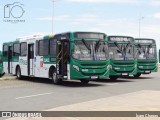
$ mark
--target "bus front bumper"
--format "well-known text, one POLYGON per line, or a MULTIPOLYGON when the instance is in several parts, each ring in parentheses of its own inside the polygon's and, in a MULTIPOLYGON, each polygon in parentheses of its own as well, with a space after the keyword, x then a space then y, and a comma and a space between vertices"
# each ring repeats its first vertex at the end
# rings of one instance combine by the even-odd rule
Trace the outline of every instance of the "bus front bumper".
POLYGON ((153 66, 155 67, 151 66, 138 66, 137 71, 137 73, 146 74, 150 74, 152 72, 157 72, 158 71, 158 67, 156 66, 157 67, 153 66))
POLYGON ((106 65, 102 67, 101 65, 101 67, 97 66, 77 66, 79 65, 75 66, 74 65, 72 66, 71 67, 70 78, 73 79, 79 79, 77 80, 84 79, 91 79, 89 80, 96 79, 104 79, 109 78, 110 65, 106 65))

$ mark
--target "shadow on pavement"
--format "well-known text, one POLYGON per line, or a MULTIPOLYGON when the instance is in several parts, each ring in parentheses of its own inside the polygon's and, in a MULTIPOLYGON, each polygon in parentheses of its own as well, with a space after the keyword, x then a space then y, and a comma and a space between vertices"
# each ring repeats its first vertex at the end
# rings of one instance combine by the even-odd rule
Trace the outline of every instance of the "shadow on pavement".
POLYGON ((76 81, 64 81, 59 85, 61 86, 65 87, 63 86, 68 87, 94 87, 103 86, 105 85, 99 84, 91 83, 91 81, 87 84, 83 84, 79 81, 78 80, 76 81))
POLYGON ((48 79, 44 78, 30 77, 23 77, 21 81, 26 81, 30 82, 39 83, 52 84, 52 81, 48 79))
POLYGON ((40 83, 52 85, 58 86, 69 87, 93 87, 104 86, 101 84, 97 84, 89 82, 88 84, 83 84, 78 80, 76 81, 75 79, 74 81, 70 80, 62 81, 61 84, 57 85, 53 84, 52 81, 52 80, 44 78, 38 78, 32 77, 34 78, 30 77, 23 77, 22 81, 32 82, 36 83, 40 83))
POLYGON ((136 79, 134 80, 143 79, 152 79, 154 77, 140 77, 136 78, 131 76, 126 76, 128 77, 122 77, 120 78, 127 79, 132 79, 130 80, 136 79))
POLYGON ((125 82, 135 82, 133 81, 127 80, 123 80, 120 78, 116 79, 118 80, 105 79, 93 80, 91 81, 98 82, 110 83, 114 83, 125 82))

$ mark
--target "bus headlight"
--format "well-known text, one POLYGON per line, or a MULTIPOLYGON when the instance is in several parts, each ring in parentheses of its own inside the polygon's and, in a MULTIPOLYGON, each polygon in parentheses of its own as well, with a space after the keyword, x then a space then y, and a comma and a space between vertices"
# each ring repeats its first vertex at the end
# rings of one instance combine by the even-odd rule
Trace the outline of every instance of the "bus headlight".
POLYGON ((74 68, 78 71, 79 71, 79 67, 75 65, 73 65, 73 69, 74 68))

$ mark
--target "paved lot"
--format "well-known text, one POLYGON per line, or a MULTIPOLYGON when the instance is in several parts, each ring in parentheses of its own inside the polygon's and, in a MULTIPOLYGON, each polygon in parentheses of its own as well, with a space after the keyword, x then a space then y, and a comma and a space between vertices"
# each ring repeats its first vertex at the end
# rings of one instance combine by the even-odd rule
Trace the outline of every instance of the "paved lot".
MULTIPOLYGON (((50 111, 63 110, 68 111, 73 110, 75 111, 80 110, 84 111, 85 110, 92 111, 96 110, 100 111, 113 110, 111 111, 136 110, 160 110, 160 78, 159 73, 153 73, 150 75, 145 75, 138 79, 128 78, 122 78, 116 81, 108 80, 91 81, 88 85, 83 85, 79 82, 75 81, 66 81, 61 84, 63 85, 53 85, 50 80, 45 79, 33 78, 26 79, 22 80, 18 80, 12 77, 7 78, 6 80, 0 78, 0 111, 29 111, 52 110, 50 111)), ((75 118, 57 118, 60 119, 73 119, 75 118)), ((84 119, 84 118, 77 118, 76 119, 84 119)), ((85 118, 86 120, 91 118, 85 118)))

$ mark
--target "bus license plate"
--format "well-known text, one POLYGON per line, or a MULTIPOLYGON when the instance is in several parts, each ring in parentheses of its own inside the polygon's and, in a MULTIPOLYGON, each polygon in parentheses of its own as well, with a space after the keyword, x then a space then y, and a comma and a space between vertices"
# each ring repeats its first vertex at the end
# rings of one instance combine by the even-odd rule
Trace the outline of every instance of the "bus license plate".
POLYGON ((150 71, 145 71, 145 73, 150 73, 150 71))
POLYGON ((128 73, 122 73, 122 75, 128 75, 128 73))
POLYGON ((97 76, 91 76, 91 79, 97 79, 99 77, 97 76))

